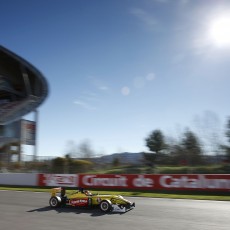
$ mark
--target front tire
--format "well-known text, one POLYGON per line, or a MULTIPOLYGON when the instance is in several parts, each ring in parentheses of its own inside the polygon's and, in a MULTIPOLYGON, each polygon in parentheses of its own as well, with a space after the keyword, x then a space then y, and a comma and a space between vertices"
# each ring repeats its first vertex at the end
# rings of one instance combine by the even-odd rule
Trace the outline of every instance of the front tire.
POLYGON ((59 207, 61 203, 57 198, 58 197, 51 197, 49 201, 50 207, 55 208, 59 207))
POLYGON ((102 202, 101 200, 100 206, 100 210, 104 212, 108 212, 111 211, 112 207, 112 203, 108 200, 103 200, 102 202))

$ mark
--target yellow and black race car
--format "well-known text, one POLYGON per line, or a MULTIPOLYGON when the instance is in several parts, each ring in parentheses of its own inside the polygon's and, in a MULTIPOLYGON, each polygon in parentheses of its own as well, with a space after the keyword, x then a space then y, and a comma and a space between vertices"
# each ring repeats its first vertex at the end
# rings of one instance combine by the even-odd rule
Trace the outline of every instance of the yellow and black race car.
POLYGON ((57 188, 52 188, 51 191, 51 197, 49 201, 49 203, 52 208, 56 208, 65 205, 77 207, 99 207, 101 211, 105 212, 116 211, 126 212, 134 208, 135 207, 135 203, 130 201, 119 195, 105 195, 93 194, 87 190, 82 189, 84 188, 79 188, 79 190, 67 196, 66 193, 66 189, 63 187, 59 187, 57 188))

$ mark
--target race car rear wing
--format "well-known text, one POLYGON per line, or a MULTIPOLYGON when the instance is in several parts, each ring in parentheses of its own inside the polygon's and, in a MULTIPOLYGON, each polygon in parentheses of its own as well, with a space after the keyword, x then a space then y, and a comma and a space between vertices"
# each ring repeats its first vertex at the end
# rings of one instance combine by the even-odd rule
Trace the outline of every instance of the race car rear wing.
POLYGON ((65 196, 66 190, 64 187, 55 187, 57 188, 52 188, 51 191, 51 196, 55 196, 58 194, 56 193, 61 193, 59 194, 58 195, 62 197, 65 196))
POLYGON ((56 196, 57 193, 60 193, 62 188, 60 187, 56 187, 58 188, 52 188, 51 191, 51 196, 56 196))

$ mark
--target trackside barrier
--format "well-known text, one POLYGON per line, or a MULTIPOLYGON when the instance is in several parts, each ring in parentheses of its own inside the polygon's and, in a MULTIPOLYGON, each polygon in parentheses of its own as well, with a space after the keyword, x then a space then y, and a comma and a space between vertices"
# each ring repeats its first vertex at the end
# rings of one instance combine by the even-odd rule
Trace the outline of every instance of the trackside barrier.
POLYGON ((105 174, 40 174, 18 173, 0 173, 0 185, 30 186, 45 186, 54 187, 58 186, 73 187, 81 187, 95 189, 137 190, 151 191, 156 190, 181 191, 193 191, 216 192, 230 192, 230 174, 168 174, 164 175, 136 174, 131 174, 111 175, 105 174))
POLYGON ((38 174, 16 173, 0 173, 0 185, 7 185, 24 186, 37 186, 38 184, 38 174))
POLYGON ((175 190, 188 191, 196 191, 219 192, 230 192, 230 174, 168 174, 164 175, 160 174, 155 175, 145 174, 123 174, 119 175, 107 174, 38 174, 38 186, 56 186, 77 187, 81 187, 94 189, 103 189, 138 190, 167 190, 171 191, 175 190))
POLYGON ((79 175, 75 174, 38 174, 38 186, 49 186, 54 187, 58 186, 71 187, 79 187, 79 175))

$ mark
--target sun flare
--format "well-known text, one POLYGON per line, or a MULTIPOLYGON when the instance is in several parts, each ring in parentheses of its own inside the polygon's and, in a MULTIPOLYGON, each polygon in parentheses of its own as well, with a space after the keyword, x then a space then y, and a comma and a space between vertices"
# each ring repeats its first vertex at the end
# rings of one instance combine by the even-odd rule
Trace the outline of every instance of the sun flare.
POLYGON ((224 16, 219 18, 218 18, 212 21, 210 25, 210 36, 212 41, 215 45, 222 46, 230 46, 230 17, 228 16, 224 16))

